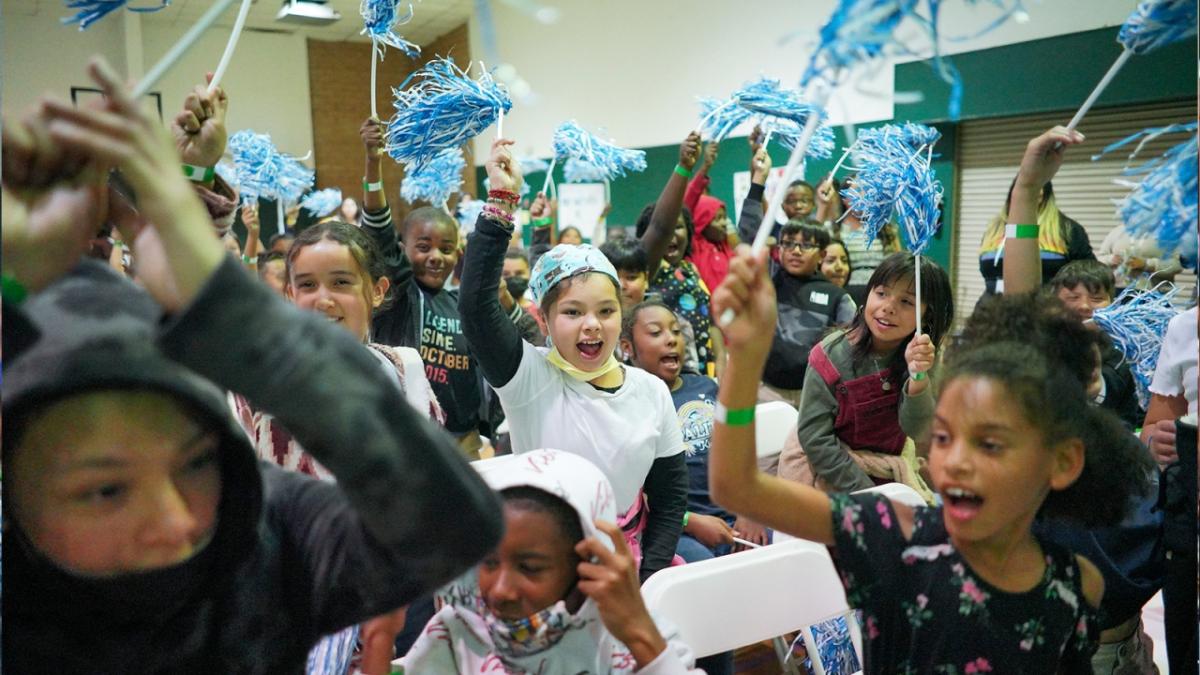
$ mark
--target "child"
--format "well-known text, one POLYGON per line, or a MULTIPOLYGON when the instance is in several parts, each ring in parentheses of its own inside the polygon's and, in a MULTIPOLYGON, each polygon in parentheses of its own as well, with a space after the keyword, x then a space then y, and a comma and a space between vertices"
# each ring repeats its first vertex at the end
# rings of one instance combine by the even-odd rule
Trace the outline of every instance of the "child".
MULTIPOLYGON (((1094 311, 1110 305, 1115 291, 1115 280, 1111 269, 1105 264, 1093 259, 1071 261, 1061 268, 1051 281, 1049 290, 1086 325, 1095 327, 1091 320, 1094 311)), ((1094 401, 1116 414, 1131 432, 1139 426, 1143 416, 1139 406, 1132 372, 1122 353, 1108 339, 1104 339, 1100 348, 1101 366, 1096 380, 1099 390, 1094 396, 1094 401)))
POLYGON ((821 261, 820 272, 829 282, 840 288, 845 288, 848 281, 850 269, 850 258, 844 242, 837 238, 831 238, 829 243, 826 247, 824 256, 821 261))
MULTIPOLYGON (((405 217, 402 247, 395 230, 382 185, 383 124, 368 118, 359 130, 367 153, 363 229, 375 242, 384 259, 395 302, 377 313, 372 322, 373 340, 382 344, 417 348, 424 362, 426 376, 446 414, 445 428, 458 439, 461 448, 469 459, 478 458, 482 444, 481 433, 490 434, 500 421, 489 408, 483 381, 463 330, 458 308, 458 291, 445 289, 445 285, 459 259, 461 250, 457 223, 443 211, 430 207, 415 208, 405 217)), ((509 313, 510 323, 520 319, 521 309, 514 304, 509 313)))
POLYGON ((708 172, 716 158, 718 146, 717 142, 711 142, 705 147, 704 160, 687 187, 684 199, 684 205, 692 215, 694 231, 688 260, 694 264, 707 288, 715 288, 723 279, 728 267, 728 262, 733 252, 727 240, 729 220, 724 202, 705 193, 711 181, 708 172))
POLYGON ((1103 581, 1093 564, 1061 547, 1039 540, 1029 529, 1037 514, 1074 516, 1085 523, 1118 512, 1135 485, 1127 442, 1116 448, 1083 443, 1098 428, 1110 435, 1116 424, 1107 413, 1088 406, 1079 377, 1032 347, 1014 341, 989 344, 951 356, 939 399, 929 459, 933 483, 946 506, 914 509, 875 494, 830 496, 815 489, 764 475, 755 468, 753 411, 757 381, 768 355, 775 303, 765 258, 737 257, 714 301, 714 311, 732 310, 737 317, 726 330, 731 360, 719 394, 720 405, 711 451, 710 485, 717 503, 761 520, 770 527, 830 546, 851 606, 864 611, 865 673, 928 672, 986 673, 999 671, 1033 673, 1088 672, 1103 581), (1096 501, 1106 501, 1112 508, 1097 509, 1096 501))
POLYGON ((889 223, 881 229, 874 241, 868 242, 857 213, 851 209, 847 192, 851 184, 850 178, 837 183, 829 180, 821 185, 818 191, 818 206, 816 218, 824 224, 833 237, 843 241, 852 261, 851 271, 846 288, 858 305, 864 304, 868 290, 868 281, 874 270, 887 256, 900 250, 899 234, 895 224, 889 223))
POLYGON ((815 192, 811 184, 801 179, 797 179, 790 184, 781 207, 789 221, 798 221, 819 224, 811 218, 815 207, 815 192))
MULTIPOLYGON (((820 276, 818 269, 830 236, 822 227, 790 221, 779 230, 778 263, 772 263, 772 278, 780 304, 779 319, 760 395, 760 401, 782 400, 799 409, 810 351, 832 326, 849 324, 857 309, 850 295, 820 276)), ((744 201, 738 235, 745 241, 752 241, 764 215, 761 200, 771 163, 765 149, 760 149, 751 162, 751 189, 744 201)))
POLYGON ((903 481, 927 497, 932 497, 916 469, 914 440, 922 440, 931 422, 934 404, 929 377, 937 352, 954 319, 949 279, 943 270, 927 258, 922 258, 923 335, 914 335, 916 317, 913 256, 907 252, 890 255, 876 268, 869 281, 870 293, 847 329, 836 331, 821 341, 810 353, 801 399, 798 433, 799 448, 786 448, 780 459, 779 475, 833 491, 853 491, 872 487, 878 482, 903 481))
MULTIPOLYGON (((5 335, 3 460, 5 485, 4 667, 12 672, 297 672, 317 637, 401 606, 421 592, 454 577, 499 539, 498 504, 441 431, 405 404, 378 366, 348 334, 288 305, 223 253, 203 206, 182 176, 174 144, 101 60, 90 71, 104 95, 104 110, 78 109, 66 102, 46 102, 40 144, 21 142, 28 125, 4 125, 4 164, 50 167, 68 157, 84 157, 91 167, 117 166, 138 197, 139 213, 113 212, 143 265, 142 290, 98 265, 86 265, 16 308, 11 278, 5 282, 5 332, 16 314, 37 338, 20 354, 5 335), (340 480, 335 486, 259 463, 225 406, 219 387, 240 391, 280 419, 340 480), (438 485, 436 497, 421 486, 438 485)), ((77 261, 86 237, 76 239, 71 227, 29 231, 7 206, 19 196, 30 199, 31 218, 51 218, 93 231, 99 219, 63 211, 63 197, 103 194, 107 169, 93 172, 102 180, 46 188, 4 171, 6 275, 38 289, 77 261), (47 250, 75 252, 51 259, 47 250)))
POLYGON ((469 244, 460 301, 464 332, 472 344, 489 346, 476 353, 485 376, 494 387, 507 414, 514 454, 548 446, 578 454, 597 464, 612 481, 617 508, 637 559, 640 539, 642 579, 670 563, 673 556, 685 512, 687 479, 682 440, 666 385, 641 370, 623 367, 613 358, 622 322, 616 271, 595 248, 560 245, 541 257, 533 270, 530 288, 550 351, 523 343, 501 308, 496 295, 503 257, 511 231, 510 216, 522 178, 508 148, 512 141, 496 140, 486 167, 492 190, 469 244), (649 503, 649 513, 643 507, 643 496, 649 503))
POLYGON ((601 251, 617 271, 621 290, 621 302, 623 315, 628 312, 645 299, 648 282, 647 257, 645 250, 637 240, 632 238, 622 238, 608 240, 600 247, 601 251))
POLYGON ((625 318, 621 338, 622 351, 631 363, 664 381, 670 389, 682 432, 689 475, 688 510, 684 517, 684 530, 676 550, 686 562, 705 560, 732 551, 734 535, 759 544, 769 543, 769 536, 760 525, 739 519, 712 503, 708 490, 708 452, 717 387, 714 379, 683 370, 684 339, 678 319, 664 303, 652 300, 636 305, 625 318))
POLYGON ((527 254, 523 249, 510 247, 505 255, 502 277, 505 281, 507 290, 513 299, 526 312, 533 313, 533 304, 526 296, 530 274, 530 262, 527 254))
MULTIPOLYGON (((410 405, 439 424, 445 417, 425 377, 423 364, 417 350, 369 342, 371 316, 391 300, 386 269, 371 239, 357 227, 338 221, 328 220, 302 230, 285 258, 287 283, 285 290, 288 299, 300 308, 319 313, 346 330, 369 349, 390 381, 402 392, 410 405)), ((235 412, 263 460, 325 480, 332 480, 332 475, 299 446, 272 416, 255 411, 243 397, 236 396, 235 412)))
POLYGON ((286 260, 285 254, 270 252, 262 257, 258 266, 258 277, 274 291, 282 296, 286 295, 285 288, 287 283, 286 260))
POLYGON ((477 673, 484 672, 624 674, 636 672, 645 674, 693 672, 690 650, 673 631, 655 623, 643 604, 632 557, 619 529, 612 523, 616 516, 612 488, 603 473, 586 459, 556 450, 536 450, 521 456, 504 457, 480 466, 484 479, 503 497, 506 534, 498 547, 473 571, 442 590, 443 605, 406 656, 396 662, 401 673, 477 673))
POLYGON ((650 280, 649 290, 659 295, 673 311, 687 321, 695 332, 700 371, 711 376, 718 376, 723 368, 723 346, 718 328, 712 322, 709 291, 695 266, 685 258, 691 253, 694 227, 691 212, 682 205, 687 181, 699 150, 699 136, 694 132, 681 144, 678 169, 672 173, 657 202, 644 208, 635 226, 636 235, 647 252, 650 280))
POLYGON ((569 226, 560 230, 558 237, 558 244, 577 245, 583 244, 583 238, 578 228, 573 226, 569 226))

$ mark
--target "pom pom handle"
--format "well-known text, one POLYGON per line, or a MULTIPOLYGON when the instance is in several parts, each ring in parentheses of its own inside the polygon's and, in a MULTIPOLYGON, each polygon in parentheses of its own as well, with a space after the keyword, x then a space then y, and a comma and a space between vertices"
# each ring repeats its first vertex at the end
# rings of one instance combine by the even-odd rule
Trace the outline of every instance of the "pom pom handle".
POLYGON ((175 43, 159 61, 144 75, 135 88, 132 95, 135 100, 144 97, 150 90, 162 77, 195 43, 203 32, 207 30, 234 0, 217 0, 187 32, 179 41, 175 43))
POLYGON ((1132 50, 1126 48, 1113 64, 1093 90, 1067 126, 1067 131, 1073 131, 1118 73, 1133 54, 1132 50))
POLYGON ((541 194, 547 194, 547 191, 552 182, 552 176, 557 160, 557 154, 552 159, 546 173, 543 186, 541 190, 541 194))
POLYGON ((242 0, 231 34, 213 77, 207 90, 211 95, 219 85, 231 61, 244 26, 251 4, 252 0, 242 0))

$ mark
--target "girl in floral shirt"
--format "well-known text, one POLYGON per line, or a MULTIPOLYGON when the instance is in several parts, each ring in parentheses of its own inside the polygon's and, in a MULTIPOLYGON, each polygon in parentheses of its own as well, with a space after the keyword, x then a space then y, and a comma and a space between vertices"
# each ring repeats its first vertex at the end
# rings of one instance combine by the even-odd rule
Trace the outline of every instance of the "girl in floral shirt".
POLYGON ((829 494, 758 472, 755 462, 753 412, 758 381, 770 347, 777 306, 765 258, 742 254, 732 262, 729 275, 713 297, 716 315, 730 308, 738 317, 723 330, 730 350, 710 450, 710 487, 716 502, 770 527, 830 546, 851 606, 864 612, 865 673, 1090 673, 1103 580, 1093 564, 1061 547, 1038 539, 1030 530, 1037 515, 1074 516, 1083 524, 1120 517, 1121 503, 1143 483, 1136 447, 1124 442, 1119 422, 1103 410, 1088 406, 1082 380, 1061 356, 1065 353, 1088 353, 1094 341, 1086 329, 1058 334, 1054 351, 1037 350, 1026 341, 981 341, 949 354, 934 423, 929 460, 932 479, 944 505, 934 508, 911 508, 873 493, 829 494))

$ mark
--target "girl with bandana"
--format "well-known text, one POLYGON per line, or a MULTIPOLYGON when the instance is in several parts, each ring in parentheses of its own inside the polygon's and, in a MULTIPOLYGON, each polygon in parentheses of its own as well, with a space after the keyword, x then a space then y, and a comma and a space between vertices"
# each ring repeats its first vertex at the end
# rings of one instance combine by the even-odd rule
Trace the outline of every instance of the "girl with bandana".
POLYGON ((473 570, 442 590, 438 597, 443 605, 406 656, 396 661, 392 672, 411 673, 634 673, 655 675, 692 672, 692 654, 673 629, 653 620, 642 601, 633 558, 614 520, 617 514, 613 490, 603 472, 583 458, 555 450, 536 450, 475 465, 485 480, 503 498, 506 533, 499 545, 473 570))
POLYGON ((558 245, 539 259, 530 276, 529 291, 537 309, 539 327, 547 336, 547 349, 524 343, 498 301, 498 287, 521 181, 520 169, 508 151, 512 141, 501 139, 494 144, 487 168, 492 189, 467 249, 459 308, 465 334, 488 382, 495 388, 508 418, 514 454, 550 446, 585 457, 603 471, 613 486, 619 520, 644 578, 671 563, 682 526, 688 483, 682 438, 670 393, 663 381, 641 370, 621 366, 613 356, 621 329, 620 285, 615 268, 600 251, 589 246, 558 245))

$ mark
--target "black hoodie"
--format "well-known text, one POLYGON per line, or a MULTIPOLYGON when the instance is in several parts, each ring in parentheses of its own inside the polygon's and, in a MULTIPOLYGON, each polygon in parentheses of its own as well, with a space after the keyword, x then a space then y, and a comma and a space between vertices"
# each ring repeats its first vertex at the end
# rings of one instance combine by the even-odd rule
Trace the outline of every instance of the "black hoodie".
MULTIPOLYGON (((10 673, 302 673, 306 653, 319 637, 396 608, 460 574, 498 542, 502 527, 500 504, 459 454, 455 441, 406 404, 370 354, 345 331, 283 302, 230 259, 215 272, 193 303, 177 316, 164 317, 146 293, 99 264, 87 263, 24 305, 25 333, 38 335, 20 354, 5 352, 3 450, 7 464, 29 419, 52 402, 87 391, 144 389, 166 393, 221 436, 222 495, 214 539, 197 555, 178 566, 101 580, 66 572, 36 552, 7 509, 4 522, 3 660, 10 673), (338 477, 336 486, 256 462, 251 447, 229 412, 220 388, 231 389, 278 418, 304 447, 338 477)), ((5 346, 13 338, 5 320, 5 346)))

